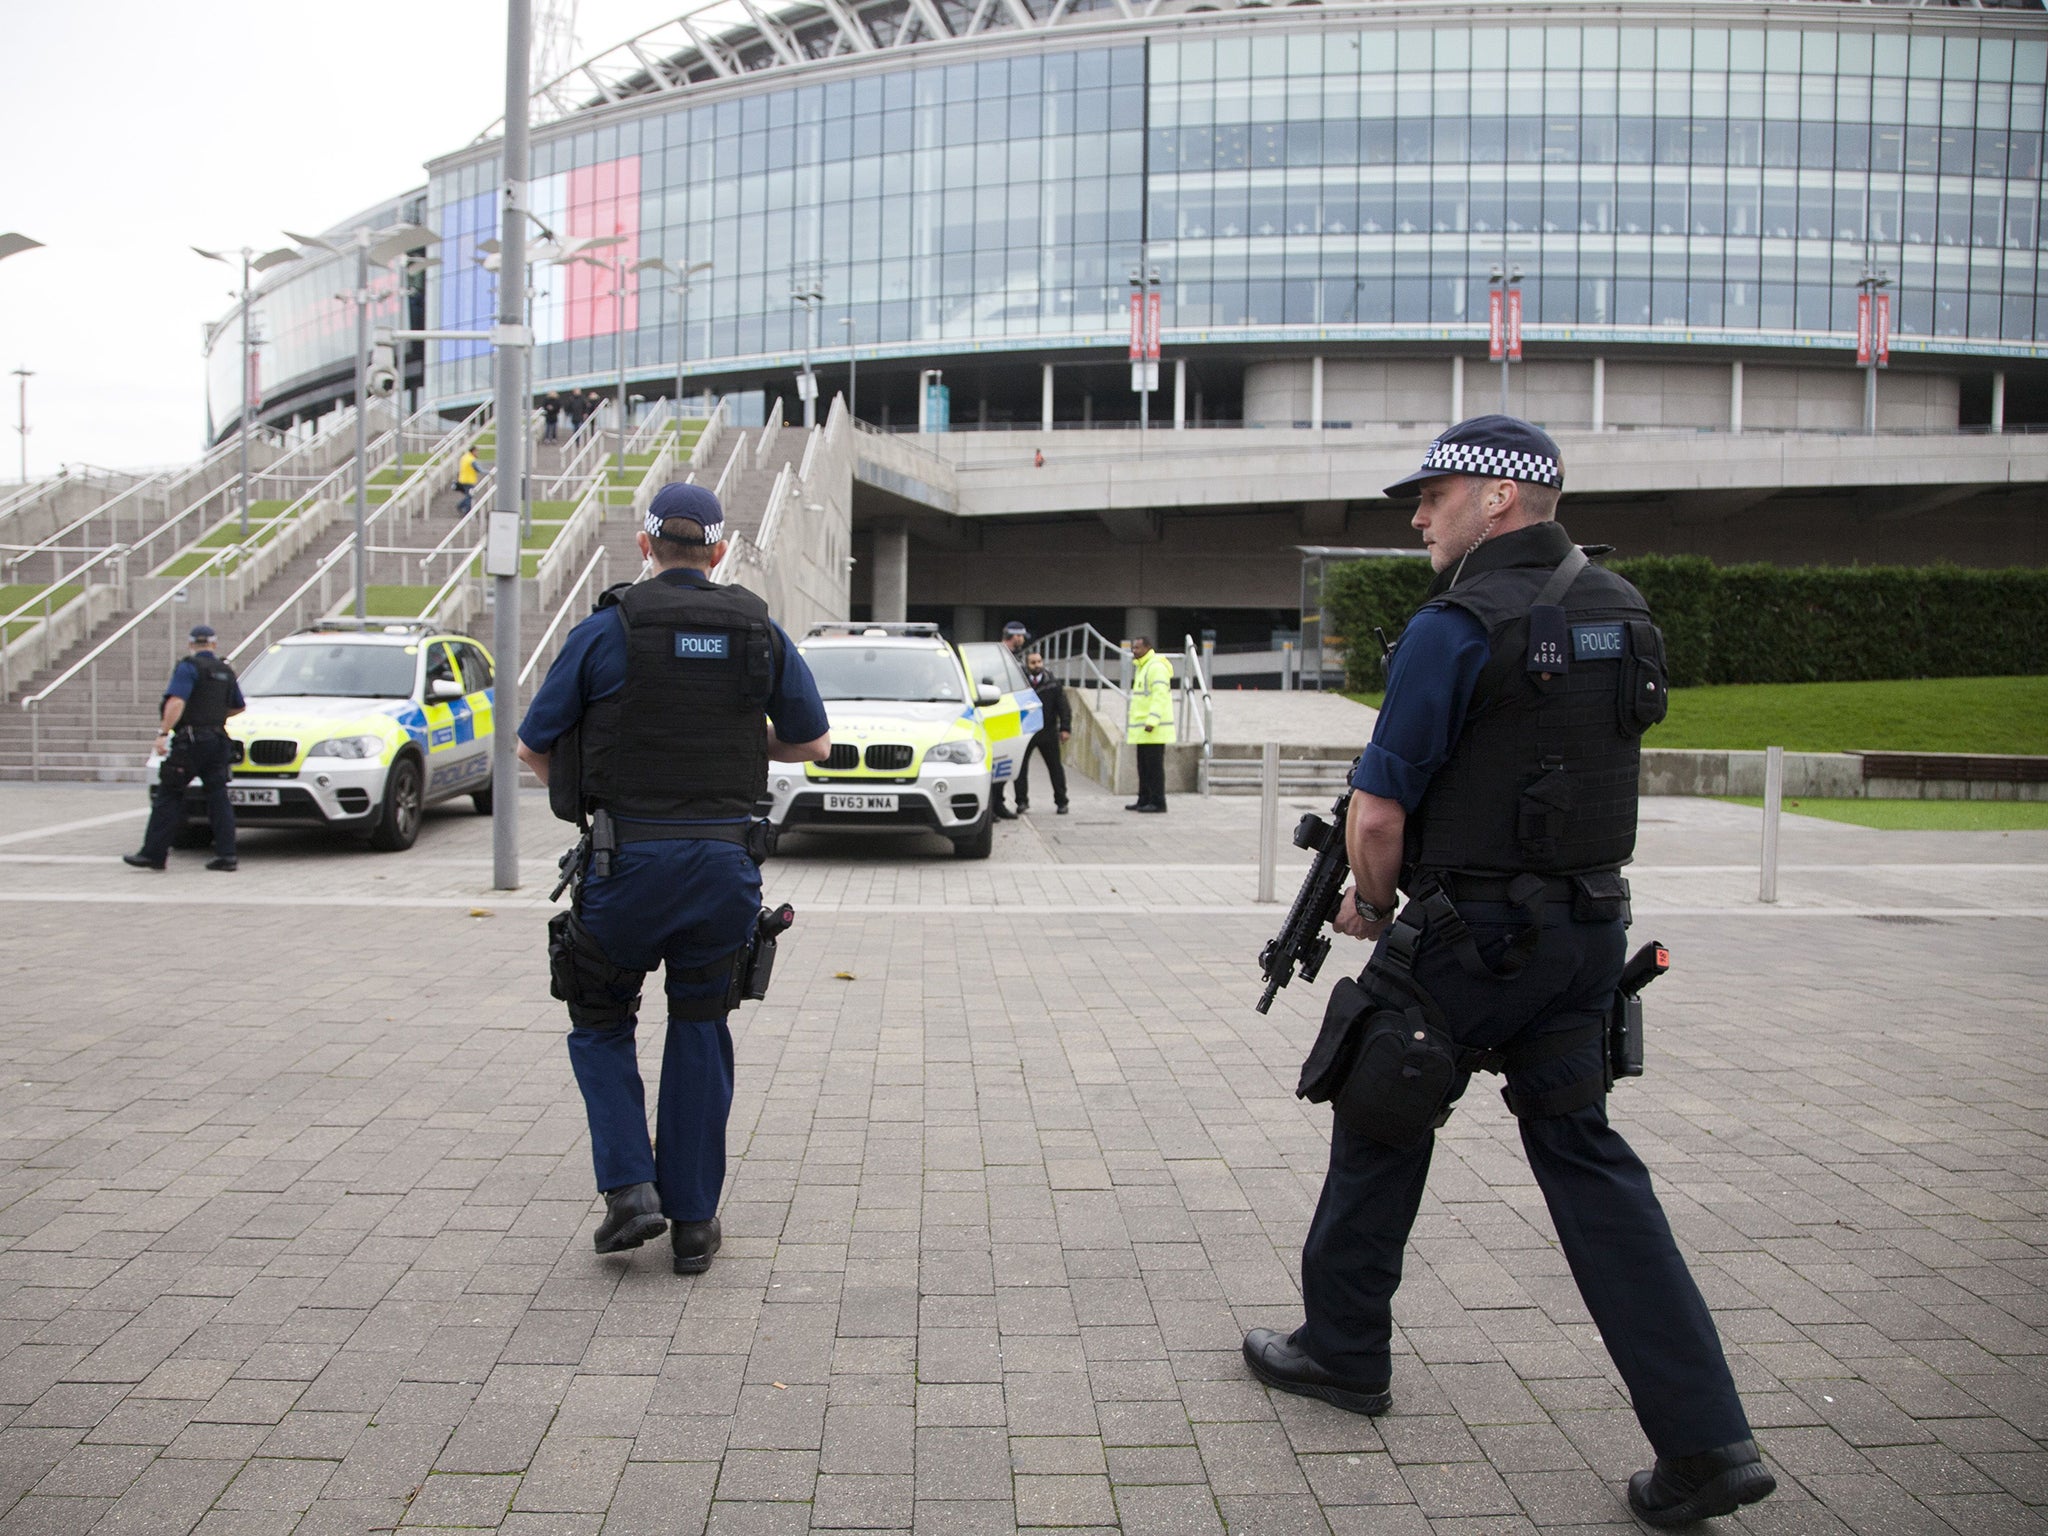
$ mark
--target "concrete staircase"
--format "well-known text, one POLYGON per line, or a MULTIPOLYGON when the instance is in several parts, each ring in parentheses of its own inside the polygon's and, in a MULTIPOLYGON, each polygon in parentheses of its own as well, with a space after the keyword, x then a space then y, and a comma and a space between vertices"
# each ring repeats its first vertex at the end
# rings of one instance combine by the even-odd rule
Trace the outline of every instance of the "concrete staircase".
MULTIPOLYGON (((1279 789, 1283 796, 1338 794, 1344 787, 1358 750, 1354 745, 1321 747, 1290 744, 1281 746, 1279 765, 1279 789)), ((1256 745, 1220 742, 1213 746, 1210 767, 1210 789, 1212 794, 1259 795, 1262 789, 1262 748, 1256 745)))

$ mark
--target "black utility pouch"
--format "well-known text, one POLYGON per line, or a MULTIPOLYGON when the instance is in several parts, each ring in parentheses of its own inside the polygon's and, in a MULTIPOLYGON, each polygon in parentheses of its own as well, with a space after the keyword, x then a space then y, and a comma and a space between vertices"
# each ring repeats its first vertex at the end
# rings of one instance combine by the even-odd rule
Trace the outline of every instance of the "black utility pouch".
POLYGON ((1607 1074, 1609 1085, 1622 1078, 1642 1076, 1644 1069, 1644 1036, 1643 1005, 1639 995, 1617 992, 1609 1017, 1607 1041, 1607 1074))
POLYGON ((1665 718, 1668 708, 1668 683, 1663 636, 1655 624, 1645 620, 1631 620, 1626 623, 1627 645, 1620 674, 1617 702, 1619 728, 1625 737, 1638 737, 1665 718))
POLYGON ((1567 816, 1575 801, 1574 785, 1561 760, 1545 758, 1539 772, 1524 783, 1518 805, 1517 842, 1524 852, 1535 858, 1547 858, 1555 855, 1557 842, 1564 836, 1567 816))
POLYGON ((584 818, 583 791, 583 765, 581 745, 581 723, 563 733, 550 748, 548 790, 550 810, 557 818, 580 826, 584 818))
POLYGON ((1355 979, 1341 978, 1333 987, 1319 1035, 1303 1065, 1296 1095, 1312 1103, 1329 1102, 1343 1082, 1355 1058, 1359 1027, 1377 1005, 1355 979))
POLYGON ((571 912, 565 908, 554 913, 547 922, 547 945, 550 972, 551 994, 556 1000, 569 1001, 573 994, 575 962, 570 935, 571 912))
POLYGON ((1620 920, 1626 925, 1632 918, 1629 904, 1630 890, 1627 880, 1616 871, 1602 871, 1573 877, 1572 914, 1576 922, 1606 922, 1620 920))
POLYGON ((1412 1147, 1447 1120, 1458 1079, 1457 1049, 1449 1036, 1429 1023, 1418 1007, 1398 1011, 1383 1009, 1367 1019, 1352 1068, 1333 1098, 1334 1113, 1356 1134, 1395 1148, 1412 1147))

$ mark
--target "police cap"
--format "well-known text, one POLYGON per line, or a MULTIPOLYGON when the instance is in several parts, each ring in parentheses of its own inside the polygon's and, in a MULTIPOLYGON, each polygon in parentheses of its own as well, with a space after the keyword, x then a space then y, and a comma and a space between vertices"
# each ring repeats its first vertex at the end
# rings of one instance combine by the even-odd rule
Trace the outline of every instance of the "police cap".
POLYGON ((709 488, 690 482, 672 482, 662 487, 651 500, 645 519, 645 530, 650 537, 684 545, 715 545, 724 538, 723 512, 717 497, 709 488))
POLYGON ((1419 496, 1421 483, 1448 474, 1510 479, 1562 489, 1564 483, 1561 450, 1548 433, 1526 421, 1497 413, 1470 418, 1448 429, 1429 446, 1420 469, 1384 488, 1388 498, 1403 499, 1419 496))

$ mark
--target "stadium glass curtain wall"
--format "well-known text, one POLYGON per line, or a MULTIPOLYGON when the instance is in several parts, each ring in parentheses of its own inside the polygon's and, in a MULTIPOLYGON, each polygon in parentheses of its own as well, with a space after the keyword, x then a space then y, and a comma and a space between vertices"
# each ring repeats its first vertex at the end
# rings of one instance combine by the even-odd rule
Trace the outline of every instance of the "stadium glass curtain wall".
MULTIPOLYGON (((839 343, 838 315, 852 316, 862 343, 929 343, 933 352, 1122 329, 1127 270, 1143 240, 1165 275, 1168 328, 1420 327, 1483 322, 1487 274, 1504 249, 1523 270, 1529 320, 1541 324, 1780 333, 1850 330, 1866 251, 1892 273, 1900 335, 2048 341, 2039 259, 2047 39, 1835 28, 1578 25, 1305 28, 1275 15, 1243 30, 1175 33, 1138 44, 953 63, 782 86, 549 137, 535 147, 535 211, 565 236, 623 235, 625 255, 716 264, 691 301, 693 366, 792 352, 800 343, 790 283, 815 267, 823 278, 822 345, 839 343)), ((611 274, 581 265, 536 272, 537 381, 603 380, 617 368, 611 274)), ((488 325, 495 282, 472 258, 491 230, 496 163, 482 160, 433 177, 428 220, 451 241, 431 282, 444 326, 488 325)), ((675 365, 676 296, 630 284, 627 367, 653 376, 675 365)), ((488 391, 488 360, 476 346, 437 347, 428 393, 447 400, 488 391)))

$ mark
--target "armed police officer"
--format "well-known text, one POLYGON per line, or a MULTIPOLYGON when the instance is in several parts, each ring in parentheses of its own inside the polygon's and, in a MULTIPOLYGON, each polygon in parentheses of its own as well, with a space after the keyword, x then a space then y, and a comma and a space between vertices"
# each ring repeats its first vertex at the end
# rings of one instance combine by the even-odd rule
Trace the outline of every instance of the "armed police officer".
POLYGON ((1504 1072, 1505 1096, 1583 1300, 1626 1383, 1657 1462, 1629 1484, 1630 1506, 1649 1523, 1668 1526, 1729 1512, 1772 1491, 1707 1307, 1684 1263, 1642 1163, 1606 1118, 1611 1015, 1623 969, 1628 887, 1619 873, 1635 844, 1639 734, 1664 714, 1663 642, 1640 593, 1589 560, 1553 518, 1564 480, 1560 452, 1548 435, 1515 417, 1483 416, 1457 424, 1430 446, 1421 469, 1387 489, 1390 498, 1420 497, 1414 518, 1437 576, 1396 647, 1374 736, 1354 772, 1344 837, 1356 885, 1342 897, 1334 927, 1378 944, 1359 982, 1339 981, 1304 1079, 1304 1096, 1331 1098, 1336 1111, 1328 1173, 1301 1257, 1306 1321, 1291 1334, 1255 1328, 1243 1342, 1249 1368, 1268 1385, 1374 1415, 1389 1407, 1391 1304, 1429 1166, 1434 1132, 1477 1069, 1504 1072))
POLYGON ((169 849, 185 818, 184 794, 195 777, 203 784, 215 855, 205 868, 230 873, 238 868, 236 826, 229 791, 235 747, 226 730, 226 721, 246 708, 234 669, 213 650, 217 631, 201 623, 189 631, 187 656, 176 665, 160 702, 160 728, 156 745, 165 750, 141 851, 122 857, 131 866, 161 871, 166 868, 169 849))
POLYGON ((808 667, 756 594, 709 579, 726 550, 719 500, 704 486, 666 484, 653 499, 637 544, 656 569, 651 580, 614 587, 570 633, 520 725, 518 756, 547 784, 555 811, 588 827, 573 906, 550 923, 554 992, 569 1004, 569 1060, 586 1105, 597 1185, 607 1205, 593 1242, 599 1254, 636 1248, 669 1228, 676 1273, 701 1274, 721 1245, 717 1208, 725 1172, 725 1134, 733 1087, 733 1047, 726 1016, 740 997, 761 912, 759 866, 766 847, 753 812, 765 793, 768 762, 824 761, 830 749, 826 712, 808 667), (654 1139, 650 1144, 635 1037, 642 981, 656 965, 664 966, 668 1017, 654 1139))

